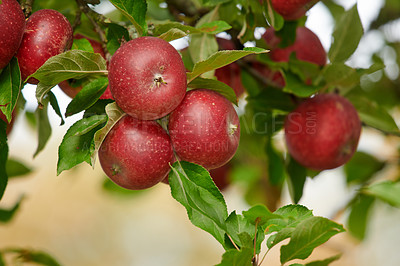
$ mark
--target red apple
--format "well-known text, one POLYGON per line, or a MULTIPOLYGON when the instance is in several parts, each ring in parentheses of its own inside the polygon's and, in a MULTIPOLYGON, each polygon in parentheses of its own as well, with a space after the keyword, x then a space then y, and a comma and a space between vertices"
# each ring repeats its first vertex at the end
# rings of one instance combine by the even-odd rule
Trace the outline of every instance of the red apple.
POLYGON ((25 27, 25 17, 19 4, 16 0, 2 0, 0 6, 0 69, 3 69, 9 62, 15 54, 19 47, 21 42, 25 27))
POLYGON ((271 0, 272 7, 273 7, 275 11, 281 15, 286 20, 295 20, 300 18, 305 15, 306 12, 315 4, 320 0, 271 0))
MULTIPOLYGON (((239 97, 243 94, 245 90, 241 80, 240 72, 240 68, 238 64, 235 62, 215 70, 215 75, 218 80, 226 84, 231 87, 234 91, 237 97, 239 97)), ((220 49, 225 50, 231 50, 235 49, 234 43, 230 40, 219 38, 217 38, 218 46, 219 44, 220 49)))
POLYGON ((111 93, 109 85, 108 85, 105 91, 99 99, 109 99, 114 100, 114 99, 111 93))
MULTIPOLYGON (((317 35, 315 35, 312 31, 305 27, 298 27, 296 30, 296 38, 293 44, 287 47, 281 48, 279 46, 281 40, 275 33, 273 28, 268 28, 263 35, 263 39, 265 40, 267 45, 270 50, 270 59, 276 62, 288 62, 291 54, 295 53, 297 59, 300 60, 316 64, 320 66, 325 66, 327 59, 327 55, 317 35)), ((284 79, 280 72, 274 71, 266 66, 259 64, 254 64, 254 68, 266 77, 270 79, 278 87, 283 88, 285 85, 284 79)))
POLYGON ((264 39, 271 50, 270 53, 270 57, 273 61, 278 62, 288 62, 291 53, 295 53, 298 60, 300 60, 316 64, 323 67, 326 63, 327 59, 326 53, 317 35, 307 28, 305 27, 298 27, 296 30, 296 36, 295 40, 293 44, 287 47, 282 48, 278 47, 280 40, 275 34, 274 30, 269 27, 263 35, 264 39))
POLYGON ((361 123, 357 111, 347 99, 339 95, 338 94, 319 94, 302 102, 297 108, 288 115, 284 126, 286 143, 289 152, 298 163, 308 168, 316 170, 322 170, 335 168, 344 164, 352 157, 357 147, 361 131, 361 123))
MULTIPOLYGON (((42 9, 32 14, 27 21, 25 30, 21 44, 17 52, 17 56, 21 72, 22 81, 25 81, 28 76, 32 74, 46 62, 50 58, 71 48, 73 36, 72 28, 66 17, 56 10, 46 9, 42 9)), ((38 80, 34 78, 29 78, 27 82, 33 84, 37 84, 38 80)))
POLYGON ((204 89, 196 89, 188 92, 180 105, 171 113, 169 123, 169 131, 174 148, 176 153, 181 160, 187 161, 199 164, 208 169, 217 168, 227 163, 234 155, 238 147, 240 135, 240 127, 238 115, 230 102, 225 98, 219 94, 213 91, 204 89))
POLYGON ((98 154, 101 165, 104 171, 109 178, 118 185, 124 188, 135 190, 145 189, 153 186, 165 178, 170 169, 170 164, 173 160, 173 153, 171 141, 166 131, 155 121, 144 121, 138 120, 128 115, 126 115, 118 121, 110 131, 101 145, 98 154))
POLYGON ((213 169, 212 168, 209 172, 211 177, 216 185, 221 191, 228 187, 229 185, 229 175, 231 168, 231 164, 229 163, 226 164, 220 167, 213 169))
POLYGON ((172 45, 162 39, 154 37, 139 37, 126 43, 119 48, 112 57, 109 66, 109 79, 111 92, 118 106, 128 114, 136 118, 144 120, 154 120, 162 117, 168 114, 176 108, 185 96, 186 88, 187 84, 186 79, 186 71, 182 60, 179 54, 172 45))

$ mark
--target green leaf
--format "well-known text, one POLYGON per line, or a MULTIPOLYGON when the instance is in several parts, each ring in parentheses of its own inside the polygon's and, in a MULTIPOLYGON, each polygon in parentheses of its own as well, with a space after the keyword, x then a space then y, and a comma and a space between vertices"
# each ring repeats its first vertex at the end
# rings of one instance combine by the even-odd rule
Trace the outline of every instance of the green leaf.
POLYGON ((56 113, 61 119, 60 126, 65 124, 65 122, 61 113, 58 102, 54 94, 50 91, 49 90, 48 96, 49 94, 49 99, 50 105, 51 105, 53 109, 56 113))
POLYGON ((83 87, 81 91, 74 97, 67 107, 66 112, 66 117, 78 113, 87 109, 93 105, 97 101, 107 88, 108 84, 108 78, 104 77, 92 81, 83 87))
POLYGON ((270 0, 265 0, 267 1, 263 1, 264 12, 264 16, 265 16, 267 21, 269 25, 275 29, 275 31, 279 31, 284 25, 284 20, 282 16, 275 11, 272 7, 271 2, 270 0))
POLYGON ((282 264, 294 259, 306 259, 312 252, 315 248, 324 243, 328 240, 333 236, 341 232, 345 232, 343 226, 323 217, 311 217, 300 222, 293 232, 290 238, 290 242, 288 244, 281 247, 281 255, 280 260, 282 264))
POLYGON ((109 104, 105 107, 105 110, 107 119, 105 125, 102 127, 95 133, 94 138, 94 151, 92 155, 91 161, 93 166, 94 164, 97 152, 105 138, 114 125, 126 114, 117 106, 118 105, 114 102, 109 104))
POLYGON ((333 34, 333 42, 329 51, 328 56, 331 62, 345 62, 354 52, 357 48, 363 34, 363 29, 361 21, 358 12, 356 3, 352 8, 345 12, 336 24, 333 34))
POLYGON ((359 240, 363 240, 366 234, 369 217, 369 213, 375 199, 376 198, 361 194, 356 197, 356 198, 352 203, 351 207, 351 211, 347 221, 348 225, 348 229, 351 234, 359 240))
MULTIPOLYGON (((227 235, 231 237, 235 243, 239 248, 254 248, 254 240, 256 232, 256 227, 253 221, 248 220, 247 218, 242 215, 237 215, 235 211, 233 211, 226 220, 227 235)), ((256 253, 260 253, 261 245, 265 237, 264 233, 260 226, 257 225, 256 247, 256 253)), ((231 240, 228 241, 231 242, 231 240)))
POLYGON ((231 1, 233 0, 203 0, 203 4, 206 6, 217 6, 215 5, 226 3, 231 1))
POLYGON ((232 249, 227 251, 223 254, 221 263, 216 266, 252 266, 253 250, 249 248, 243 248, 240 250, 232 249))
POLYGON ((92 165, 91 157, 95 149, 94 140, 94 136, 96 132, 104 126, 107 120, 107 115, 94 115, 87 118, 84 118, 78 121, 71 126, 66 133, 59 147, 59 155, 57 167, 57 175, 59 175, 62 171, 71 169, 73 167, 83 162, 87 162, 88 164, 92 165))
POLYGON ((188 35, 180 29, 173 28, 168 31, 158 36, 158 38, 162 39, 168 42, 182 38, 188 35))
POLYGON ((332 87, 345 88, 351 88, 359 84, 360 80, 356 70, 350 67, 343 63, 339 62, 333 63, 328 65, 324 67, 323 74, 324 77, 328 86, 332 87))
POLYGON ((134 26, 140 37, 147 34, 146 11, 147 13, 147 4, 145 0, 134 0, 136 1, 128 0, 110 0, 110 2, 126 16, 134 26))
POLYGON ((237 100, 236 95, 233 89, 229 86, 224 83, 214 79, 209 79, 198 77, 192 81, 187 85, 189 86, 187 87, 196 89, 201 88, 209 89, 217 92, 222 95, 235 105, 237 105, 237 100))
POLYGON ((107 48, 110 54, 113 55, 117 49, 121 46, 121 42, 124 40, 125 41, 129 41, 130 39, 128 30, 124 27, 114 23, 108 23, 105 32, 107 40, 107 48))
POLYGON ((12 208, 8 209, 0 209, 0 222, 5 223, 9 222, 14 216, 18 210, 23 199, 23 197, 21 197, 14 205, 12 208))
POLYGON ((90 75, 94 76, 107 74, 107 67, 106 62, 100 54, 77 50, 71 50, 64 53, 54 56, 49 59, 33 74, 29 77, 35 77, 40 81, 36 90, 36 96, 39 103, 42 103, 44 97, 50 89, 62 81, 70 79, 81 79, 90 75))
MULTIPOLYGON (((2 252, 0 250, 0 266, 6 266, 3 256, 2 252)), ((0 2, 1 4, 1 0, 0 2)))
POLYGON ((341 256, 341 254, 339 254, 334 256, 333 256, 324 260, 315 261, 305 264, 305 266, 327 266, 333 262, 339 260, 341 256))
POLYGON ((8 147, 6 129, 7 125, 4 121, 0 119, 0 200, 1 200, 4 194, 8 181, 8 177, 6 169, 6 164, 8 156, 8 151, 9 151, 8 147))
POLYGON ((271 219, 281 218, 281 216, 270 212, 266 206, 262 205, 256 205, 252 207, 247 211, 243 211, 243 216, 254 224, 258 224, 261 226, 265 224, 271 219))
POLYGON ((297 76, 292 73, 288 72, 285 75, 285 86, 283 89, 284 92, 287 92, 295 95, 302 98, 311 96, 317 92, 322 88, 311 84, 307 84, 297 76))
POLYGON ((211 34, 215 34, 228 30, 232 28, 229 24, 224 21, 213 21, 211 22, 207 22, 198 27, 199 30, 203 33, 211 34))
POLYGON ((0 110, 6 117, 9 123, 12 118, 12 112, 15 108, 20 91, 21 87, 21 76, 17 60, 14 56, 9 64, 0 72, 0 110))
POLYGON ((201 33, 201 30, 197 28, 190 26, 177 22, 165 22, 167 23, 157 24, 155 25, 154 34, 154 36, 159 36, 164 34, 171 30, 175 29, 180 30, 186 34, 201 33))
POLYGON ((9 158, 7 161, 6 166, 6 170, 9 178, 22 176, 25 175, 26 175, 32 172, 32 168, 27 166, 22 162, 18 160, 9 158))
POLYGON ((290 191, 292 198, 295 203, 298 203, 302 196, 303 192, 303 190, 307 175, 307 170, 297 162, 291 157, 290 156, 289 162, 286 169, 289 177, 290 183, 290 191))
POLYGON ((295 107, 295 105, 290 95, 285 93, 280 90, 272 88, 267 88, 269 89, 264 90, 260 93, 256 95, 247 97, 247 101, 249 106, 258 111, 270 112, 275 109, 282 111, 288 112, 292 111, 295 107))
POLYGON ((369 154, 362 152, 356 152, 353 156, 349 162, 344 165, 344 169, 346 176, 347 184, 355 182, 360 183, 367 181, 372 178, 375 173, 382 169, 385 165, 385 163, 379 160, 373 156, 369 154))
POLYGON ((308 218, 313 216, 312 211, 304 206, 300 205, 287 205, 280 208, 274 212, 275 215, 279 215, 281 218, 270 219, 265 226, 264 226, 269 233, 276 232, 278 234, 273 235, 268 238, 267 243, 268 248, 271 248, 282 241, 290 237, 296 226, 302 221, 308 218))
POLYGON ((272 138, 268 138, 267 144, 266 147, 266 152, 268 159, 268 173, 269 181, 272 185, 277 186, 282 184, 285 178, 285 167, 283 158, 279 152, 274 149, 272 138))
POLYGON ((362 189, 362 193, 379 198, 380 199, 391 205, 396 207, 400 207, 400 182, 386 181, 384 181, 379 183, 373 184, 369 186, 362 189))
MULTIPOLYGON (((188 49, 191 56, 193 62, 197 62, 205 60, 213 54, 218 51, 218 45, 215 36, 205 33, 201 33, 197 34, 192 34, 191 39, 188 49)), ((219 5, 218 7, 213 8, 210 12, 204 15, 196 24, 196 28, 198 28, 204 24, 212 22, 218 20, 218 13, 219 5)))
POLYGON ((352 103, 357 110, 361 120, 367 125, 387 133, 398 135, 400 135, 399 129, 395 121, 392 116, 388 113, 386 109, 382 107, 375 102, 368 98, 365 94, 361 89, 353 89, 351 93, 346 96, 352 103))
POLYGON ((60 266, 60 264, 50 255, 42 251, 37 251, 25 249, 18 248, 16 249, 9 250, 11 251, 18 254, 18 258, 22 260, 22 262, 35 263, 40 265, 49 266, 60 266))
POLYGON ((254 47, 250 48, 246 48, 243 50, 227 50, 219 51, 213 54, 208 58, 195 64, 192 72, 187 73, 188 83, 192 81, 197 77, 202 74, 209 71, 222 67, 240 59, 247 55, 256 54, 266 53, 266 50, 259 48, 254 47))
POLYGON ((94 50, 92 46, 89 41, 85 38, 80 38, 82 39, 75 39, 73 40, 73 44, 71 48, 71 50, 80 50, 88 52, 94 53, 94 50))
POLYGON ((172 196, 186 208, 189 219, 194 225, 208 232, 215 237, 218 242, 225 246, 224 241, 224 237, 226 229, 225 221, 228 216, 226 203, 221 193, 215 185, 206 169, 198 165, 182 161, 180 161, 175 162, 169 175, 169 181, 172 196))
POLYGON ((45 98, 43 106, 38 107, 35 112, 36 119, 38 122, 37 126, 38 132, 38 145, 33 157, 35 157, 43 150, 47 143, 51 135, 52 131, 51 126, 49 121, 48 112, 49 98, 45 98))

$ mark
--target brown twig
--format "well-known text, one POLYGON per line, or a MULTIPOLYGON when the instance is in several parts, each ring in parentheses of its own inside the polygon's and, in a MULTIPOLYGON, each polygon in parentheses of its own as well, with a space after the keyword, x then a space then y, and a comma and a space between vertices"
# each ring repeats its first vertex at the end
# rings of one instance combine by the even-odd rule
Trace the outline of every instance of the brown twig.
POLYGON ((91 9, 84 0, 76 0, 76 1, 81 12, 83 12, 87 17, 93 26, 99 37, 100 38, 107 62, 111 59, 111 55, 108 50, 107 47, 107 40, 105 32, 100 26, 100 23, 104 23, 105 19, 104 15, 99 14, 91 9))

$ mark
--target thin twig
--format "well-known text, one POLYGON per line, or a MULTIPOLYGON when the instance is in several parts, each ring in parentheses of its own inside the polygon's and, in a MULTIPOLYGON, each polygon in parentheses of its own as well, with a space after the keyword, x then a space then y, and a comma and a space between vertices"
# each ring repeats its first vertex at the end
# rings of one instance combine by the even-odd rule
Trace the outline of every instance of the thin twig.
POLYGON ((106 35, 104 30, 100 27, 99 22, 104 22, 105 18, 101 15, 91 9, 84 0, 76 0, 80 10, 85 14, 91 23, 94 27, 95 30, 99 36, 100 39, 102 44, 102 47, 104 51, 107 62, 111 59, 111 55, 108 50, 107 47, 107 40, 106 35))
POLYGON ((231 241, 235 248, 239 251, 240 250, 238 246, 237 246, 233 240, 230 235, 227 234, 228 237, 231 241))

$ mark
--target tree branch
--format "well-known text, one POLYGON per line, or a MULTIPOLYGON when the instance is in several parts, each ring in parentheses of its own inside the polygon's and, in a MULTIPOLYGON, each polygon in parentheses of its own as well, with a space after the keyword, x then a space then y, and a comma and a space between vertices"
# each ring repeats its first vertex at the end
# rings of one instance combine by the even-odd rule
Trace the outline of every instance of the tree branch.
POLYGON ((104 22, 106 18, 102 15, 92 10, 87 4, 84 0, 76 0, 76 1, 81 12, 83 12, 89 20, 94 27, 95 30, 99 36, 105 55, 107 61, 111 60, 111 55, 108 50, 107 47, 107 40, 105 32, 100 26, 100 23, 104 23, 104 22))

